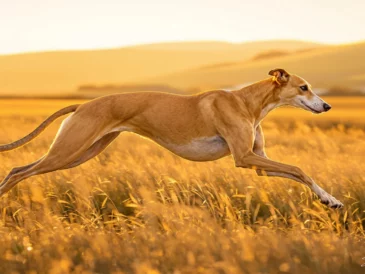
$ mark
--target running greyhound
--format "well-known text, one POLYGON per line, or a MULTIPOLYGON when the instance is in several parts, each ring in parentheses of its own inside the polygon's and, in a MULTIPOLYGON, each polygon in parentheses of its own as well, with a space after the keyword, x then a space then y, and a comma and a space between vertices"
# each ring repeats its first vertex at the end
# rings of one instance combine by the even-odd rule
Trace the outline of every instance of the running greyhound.
POLYGON ((285 177, 303 183, 319 196, 321 202, 333 208, 341 208, 343 204, 320 187, 298 167, 269 160, 264 149, 264 138, 260 122, 272 110, 280 106, 289 105, 316 113, 329 111, 332 107, 313 93, 308 82, 298 76, 290 74, 283 69, 275 69, 268 72, 271 77, 235 91, 216 90, 190 96, 185 96, 161 93, 149 92, 118 94, 98 98, 80 105, 73 105, 60 110, 52 115, 30 134, 15 142, 0 146, 0 151, 12 150, 27 143, 36 137, 55 119, 63 115, 75 112, 64 120, 47 154, 37 161, 25 166, 13 168, 0 185, 0 196, 7 192, 19 182, 29 177, 54 171, 78 166, 99 154, 123 131, 133 132, 151 139, 172 152, 186 159, 194 161, 211 161, 232 154, 237 167, 255 169, 258 175, 285 177))

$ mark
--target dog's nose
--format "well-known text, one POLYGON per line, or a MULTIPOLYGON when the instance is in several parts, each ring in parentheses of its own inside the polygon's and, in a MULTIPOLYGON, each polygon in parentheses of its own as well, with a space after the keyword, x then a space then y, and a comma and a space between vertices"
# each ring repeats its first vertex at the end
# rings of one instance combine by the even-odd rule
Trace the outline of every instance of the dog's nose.
POLYGON ((331 106, 329 104, 325 103, 324 102, 323 107, 326 112, 330 110, 331 108, 331 106))

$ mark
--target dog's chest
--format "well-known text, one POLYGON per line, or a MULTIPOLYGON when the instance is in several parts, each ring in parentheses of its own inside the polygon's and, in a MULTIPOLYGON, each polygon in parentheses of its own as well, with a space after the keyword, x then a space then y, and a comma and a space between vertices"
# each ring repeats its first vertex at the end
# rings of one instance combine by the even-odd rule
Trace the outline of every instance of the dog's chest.
POLYGON ((186 144, 177 144, 161 141, 163 140, 155 140, 156 142, 178 155, 186 159, 197 161, 206 161, 215 160, 230 154, 228 146, 226 142, 222 137, 218 136, 213 136, 209 137, 197 138, 186 144))

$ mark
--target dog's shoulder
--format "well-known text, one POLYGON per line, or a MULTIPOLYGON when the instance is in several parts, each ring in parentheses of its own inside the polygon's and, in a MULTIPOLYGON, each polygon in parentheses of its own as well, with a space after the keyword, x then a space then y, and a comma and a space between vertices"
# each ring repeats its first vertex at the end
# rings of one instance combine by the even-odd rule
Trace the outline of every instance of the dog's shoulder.
POLYGON ((230 91, 222 90, 210 90, 212 91, 208 91, 198 94, 199 98, 203 100, 203 99, 216 100, 221 100, 228 99, 228 100, 232 98, 232 94, 230 91))
POLYGON ((211 90, 213 91, 206 92, 200 95, 199 102, 200 107, 203 109, 212 109, 210 110, 221 112, 222 110, 227 111, 230 109, 234 109, 237 108, 236 96, 232 93, 224 90, 211 90))

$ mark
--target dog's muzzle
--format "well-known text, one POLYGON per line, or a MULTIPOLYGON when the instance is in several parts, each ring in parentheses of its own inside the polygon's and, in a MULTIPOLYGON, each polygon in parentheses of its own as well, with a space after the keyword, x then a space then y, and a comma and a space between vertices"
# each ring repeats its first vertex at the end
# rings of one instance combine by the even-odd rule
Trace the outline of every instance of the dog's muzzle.
POLYGON ((324 102, 323 107, 324 111, 326 112, 330 110, 331 108, 331 106, 329 104, 325 103, 324 102))

